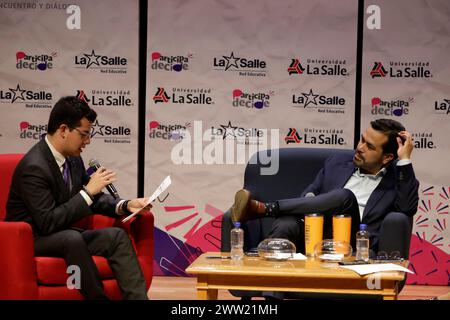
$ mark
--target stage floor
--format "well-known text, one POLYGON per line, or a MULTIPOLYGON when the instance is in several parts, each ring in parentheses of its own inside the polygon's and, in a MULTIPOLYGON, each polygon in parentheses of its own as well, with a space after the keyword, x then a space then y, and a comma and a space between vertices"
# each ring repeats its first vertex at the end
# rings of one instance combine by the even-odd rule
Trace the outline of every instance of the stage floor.
MULTIPOLYGON (((154 276, 148 295, 151 300, 197 300, 196 281, 196 277, 178 277, 158 276, 154 276)), ((449 286, 436 286, 414 285, 406 285, 400 293, 397 300, 405 300, 428 299, 432 297, 441 295, 449 292, 449 286)), ((234 297, 226 290, 219 290, 218 295, 218 300, 239 300, 239 298, 234 297)))

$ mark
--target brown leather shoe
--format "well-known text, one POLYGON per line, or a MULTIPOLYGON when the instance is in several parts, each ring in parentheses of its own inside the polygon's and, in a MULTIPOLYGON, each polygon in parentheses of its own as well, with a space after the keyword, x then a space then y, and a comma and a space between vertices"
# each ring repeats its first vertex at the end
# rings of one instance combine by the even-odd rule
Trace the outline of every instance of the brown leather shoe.
POLYGON ((247 220, 247 216, 249 212, 251 199, 250 193, 248 190, 242 189, 235 193, 235 200, 233 205, 231 209, 231 213, 232 221, 235 222, 240 221, 238 222, 243 222, 247 220))

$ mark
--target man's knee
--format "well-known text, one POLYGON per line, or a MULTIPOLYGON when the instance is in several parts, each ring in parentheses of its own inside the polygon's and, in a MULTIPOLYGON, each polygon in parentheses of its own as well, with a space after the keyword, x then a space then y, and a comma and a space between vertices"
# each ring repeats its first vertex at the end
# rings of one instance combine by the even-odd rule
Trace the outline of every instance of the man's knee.
POLYGON ((354 194, 351 190, 344 188, 342 189, 340 189, 336 192, 340 192, 342 198, 344 202, 345 203, 349 205, 357 202, 356 196, 354 194))
POLYGON ((292 241, 297 239, 300 235, 301 231, 301 227, 300 218, 292 216, 281 216, 274 220, 272 225, 272 229, 271 236, 276 237, 287 238, 292 241))
POLYGON ((110 228, 101 229, 104 236, 108 237, 110 241, 120 241, 118 242, 128 241, 130 240, 127 233, 124 229, 117 227, 108 227, 110 228))
POLYGON ((60 232, 61 234, 61 238, 63 242, 65 248, 70 248, 74 247, 85 246, 86 244, 80 232, 73 230, 65 230, 60 232))
POLYGON ((396 230, 400 229, 404 230, 408 230, 411 226, 411 221, 412 223, 411 217, 408 216, 403 213, 399 212, 389 212, 391 213, 387 214, 383 221, 383 227, 387 227, 392 228, 396 230))
POLYGON ((398 212, 389 212, 384 219, 380 228, 378 250, 381 251, 385 251, 390 254, 395 251, 399 251, 402 257, 408 257, 409 253, 409 248, 411 236, 412 224, 412 218, 402 213, 398 212))

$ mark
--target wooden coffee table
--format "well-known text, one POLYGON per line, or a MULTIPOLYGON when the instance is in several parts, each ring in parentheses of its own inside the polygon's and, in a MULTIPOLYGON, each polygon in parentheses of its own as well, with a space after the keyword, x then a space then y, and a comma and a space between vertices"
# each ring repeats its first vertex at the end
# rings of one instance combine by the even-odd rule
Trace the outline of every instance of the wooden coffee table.
MULTIPOLYGON (((246 257, 240 261, 234 261, 225 258, 230 254, 217 252, 201 254, 186 270, 187 274, 197 275, 197 289, 198 299, 217 299, 219 289, 236 290, 276 291, 313 293, 351 294, 380 295, 386 300, 392 300, 397 299, 399 282, 405 279, 405 273, 397 271, 382 272, 360 277, 356 272, 342 268, 335 262, 323 262, 313 258, 302 261, 292 260, 278 262, 265 260, 258 257, 246 257)), ((409 262, 405 261, 402 266, 407 266, 409 262)))

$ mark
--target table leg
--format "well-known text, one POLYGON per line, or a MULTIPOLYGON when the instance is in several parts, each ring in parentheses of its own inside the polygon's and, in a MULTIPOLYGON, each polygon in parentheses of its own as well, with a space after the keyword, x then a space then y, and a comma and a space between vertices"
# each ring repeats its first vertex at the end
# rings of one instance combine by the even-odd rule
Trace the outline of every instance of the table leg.
POLYGON ((218 296, 218 290, 216 289, 197 289, 197 296, 198 300, 217 300, 218 296))

